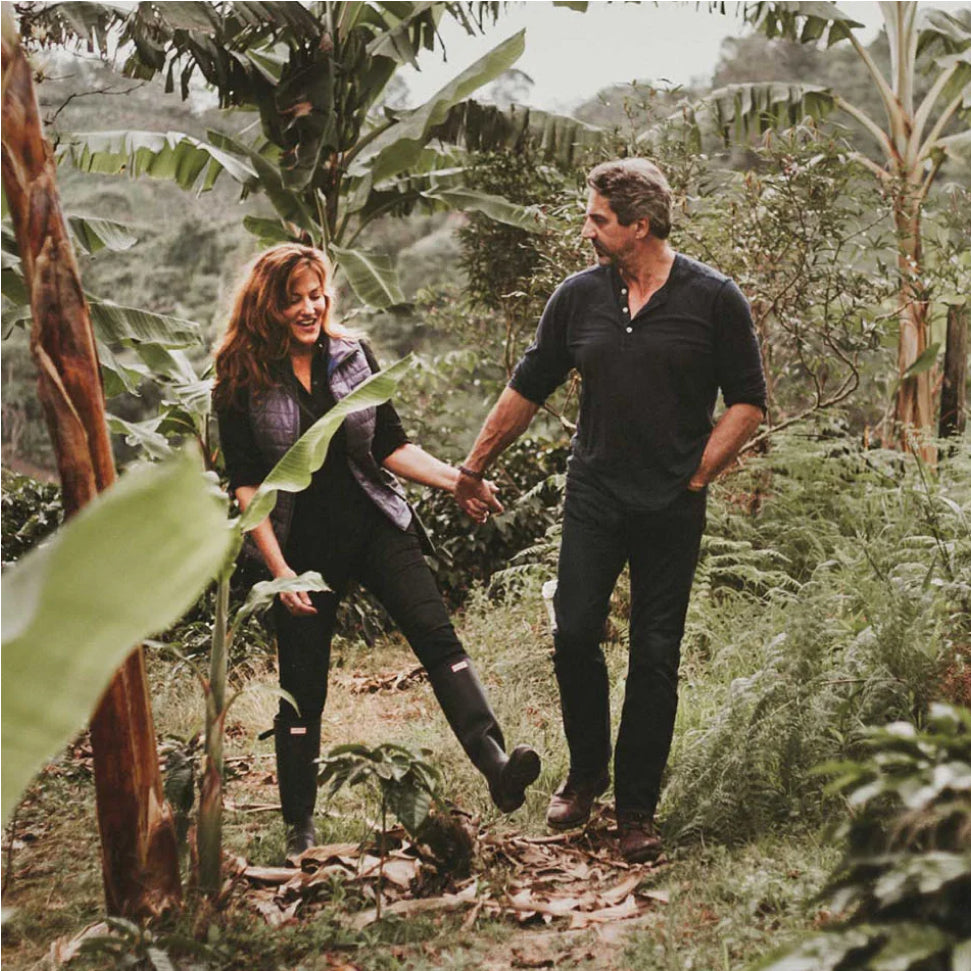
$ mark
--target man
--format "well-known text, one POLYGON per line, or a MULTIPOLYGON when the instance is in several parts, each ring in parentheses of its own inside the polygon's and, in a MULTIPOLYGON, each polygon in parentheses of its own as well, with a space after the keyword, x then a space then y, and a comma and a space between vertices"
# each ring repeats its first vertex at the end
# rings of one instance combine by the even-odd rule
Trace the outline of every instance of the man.
POLYGON ((543 313, 536 336, 487 419, 462 468, 455 499, 473 519, 503 508, 482 475, 502 450, 525 430, 537 410, 574 367, 583 378, 580 414, 568 471, 555 609, 554 662, 570 759, 569 775, 550 801, 546 822, 557 829, 586 823, 594 800, 608 788, 611 747, 608 676, 600 644, 612 591, 625 563, 630 567, 631 600, 629 669, 615 756, 615 791, 620 850, 630 863, 654 860, 662 848, 653 820, 675 724, 680 643, 705 517, 706 485, 733 460, 762 420, 766 395, 761 359, 747 302, 733 282, 718 272, 673 250, 668 241, 673 196, 663 173, 647 159, 627 159, 599 164, 588 176, 589 198, 582 234, 593 245, 598 265, 567 278, 556 290, 543 313), (712 413, 720 387, 726 408, 713 429, 712 413))

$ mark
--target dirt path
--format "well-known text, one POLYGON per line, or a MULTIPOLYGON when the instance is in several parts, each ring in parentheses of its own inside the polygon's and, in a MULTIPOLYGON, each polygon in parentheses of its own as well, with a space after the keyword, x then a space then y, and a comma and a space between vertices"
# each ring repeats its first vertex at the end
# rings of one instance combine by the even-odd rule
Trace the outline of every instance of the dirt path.
MULTIPOLYGON (((483 969, 574 967, 601 969, 624 968, 621 956, 631 932, 657 921, 668 899, 658 887, 663 867, 627 865, 618 855, 612 809, 601 806, 585 830, 563 834, 525 833, 509 826, 481 826, 477 819, 457 809, 439 821, 449 832, 427 841, 411 841, 400 826, 389 833, 387 860, 381 877, 383 914, 402 917, 458 914, 466 931, 500 924, 481 960, 483 969)), ((361 844, 338 843, 312 849, 295 862, 296 868, 248 866, 240 859, 234 905, 255 910, 271 925, 310 921, 328 904, 321 892, 336 877, 366 901, 374 901, 381 871, 376 842, 361 844)), ((421 671, 409 663, 391 668, 352 668, 334 673, 328 709, 328 726, 344 726, 346 737, 328 738, 323 748, 346 741, 374 743, 396 736, 396 729, 412 718, 426 719, 431 699, 421 671)), ((269 766, 261 761, 237 775, 230 786, 237 802, 246 799, 255 811, 276 802, 269 766)), ((367 906, 349 917, 350 925, 359 931, 377 919, 376 908, 367 906)))

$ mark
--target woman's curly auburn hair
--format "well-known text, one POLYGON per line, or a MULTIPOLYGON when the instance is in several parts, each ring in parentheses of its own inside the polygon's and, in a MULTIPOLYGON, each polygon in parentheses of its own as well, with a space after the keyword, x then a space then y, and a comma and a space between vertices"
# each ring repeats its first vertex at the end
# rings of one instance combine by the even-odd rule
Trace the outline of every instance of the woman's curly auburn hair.
POLYGON ((324 332, 331 337, 340 338, 354 335, 332 320, 333 295, 329 287, 332 271, 324 253, 312 247, 291 243, 276 246, 264 252, 247 267, 237 291, 225 336, 215 355, 215 380, 213 400, 216 409, 239 406, 243 393, 260 394, 279 383, 278 368, 290 355, 292 339, 290 330, 283 321, 282 313, 289 300, 290 281, 297 270, 307 268, 316 271, 327 297, 327 310, 323 323, 324 332))

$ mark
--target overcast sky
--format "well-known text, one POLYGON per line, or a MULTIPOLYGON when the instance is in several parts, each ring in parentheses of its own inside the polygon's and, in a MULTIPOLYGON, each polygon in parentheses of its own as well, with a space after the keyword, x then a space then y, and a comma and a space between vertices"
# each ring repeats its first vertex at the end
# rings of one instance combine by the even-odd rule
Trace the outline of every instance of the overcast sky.
MULTIPOLYGON (((534 82, 528 104, 549 110, 568 111, 610 85, 638 80, 668 81, 676 85, 698 80, 707 83, 717 62, 722 39, 743 33, 742 21, 729 2, 727 15, 707 13, 707 3, 591 2, 585 14, 541 0, 508 4, 497 25, 484 37, 470 38, 462 31, 443 24, 449 62, 443 65, 438 54, 424 57, 420 74, 407 69, 402 75, 408 86, 411 106, 420 104, 468 65, 520 29, 526 27, 526 51, 514 67, 528 74, 534 82)), ((868 43, 882 24, 878 4, 869 0, 841 0, 839 7, 868 26, 862 34, 868 43)))

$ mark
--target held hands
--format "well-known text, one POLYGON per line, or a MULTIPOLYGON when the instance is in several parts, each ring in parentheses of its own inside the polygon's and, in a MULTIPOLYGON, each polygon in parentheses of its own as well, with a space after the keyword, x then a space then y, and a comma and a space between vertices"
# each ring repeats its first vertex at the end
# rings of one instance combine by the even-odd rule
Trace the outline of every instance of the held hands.
MULTIPOLYGON (((308 591, 285 591, 278 595, 281 603, 292 616, 308 616, 317 614, 317 610, 313 605, 308 591)), ((276 578, 296 578, 297 574, 287 566, 276 574, 276 578)))
POLYGON ((456 502, 465 513, 478 524, 484 523, 492 511, 500 515, 505 509, 496 497, 499 488, 493 482, 483 479, 477 479, 465 474, 460 474, 455 486, 454 495, 456 502))

